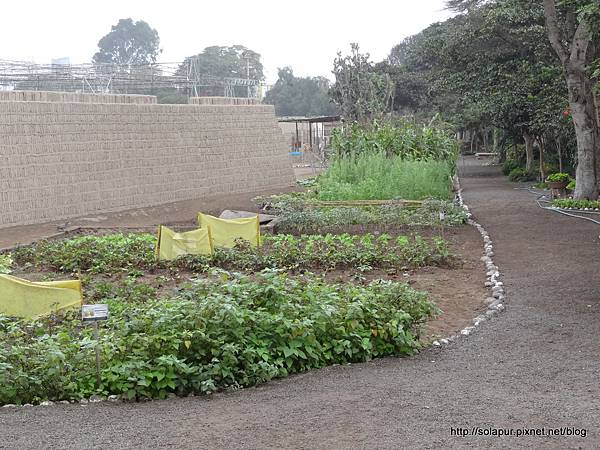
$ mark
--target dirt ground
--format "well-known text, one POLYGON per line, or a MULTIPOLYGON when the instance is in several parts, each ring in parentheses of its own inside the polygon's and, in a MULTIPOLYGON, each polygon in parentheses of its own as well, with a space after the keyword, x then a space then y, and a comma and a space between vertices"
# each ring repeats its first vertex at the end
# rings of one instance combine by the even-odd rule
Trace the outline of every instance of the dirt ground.
MULTIPOLYGON (((133 209, 124 211, 103 213, 92 213, 81 217, 25 226, 0 228, 0 250, 20 244, 25 245, 37 240, 51 236, 60 235, 63 230, 78 227, 93 227, 120 228, 129 227, 154 229, 158 224, 169 225, 195 225, 197 213, 201 211, 211 214, 219 214, 225 209, 243 209, 251 211, 257 211, 256 206, 251 200, 257 196, 288 192, 299 190, 299 186, 288 186, 290 187, 274 190, 267 190, 231 195, 212 196, 208 198, 176 202, 144 208, 133 209)), ((302 167, 295 167, 294 172, 297 180, 302 180, 315 176, 323 170, 322 168, 302 167)))
POLYGON ((430 297, 443 312, 436 320, 428 322, 423 337, 433 339, 447 337, 458 333, 467 326, 472 324, 471 320, 484 310, 483 299, 490 295, 484 286, 485 280, 484 266, 480 258, 482 254, 482 244, 480 235, 472 226, 465 226, 458 229, 448 231, 444 237, 449 241, 452 252, 459 255, 462 262, 460 266, 451 268, 433 267, 423 268, 410 277, 413 288, 430 292, 430 297))

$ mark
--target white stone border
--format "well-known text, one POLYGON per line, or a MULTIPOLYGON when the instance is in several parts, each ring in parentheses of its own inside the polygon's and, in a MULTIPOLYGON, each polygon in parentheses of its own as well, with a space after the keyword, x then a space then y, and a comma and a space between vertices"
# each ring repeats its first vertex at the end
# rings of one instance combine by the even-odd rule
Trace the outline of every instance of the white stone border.
POLYGON ((505 309, 504 303, 506 296, 503 282, 499 281, 501 276, 499 269, 492 259, 494 255, 493 248, 493 243, 488 233, 483 226, 471 218, 472 216, 467 205, 463 202, 462 191, 458 178, 455 182, 458 188, 456 196, 458 204, 464 209, 467 215, 467 223, 478 230, 483 240, 484 254, 480 259, 485 264, 486 272, 486 276, 485 287, 489 289, 490 295, 483 300, 486 306, 486 312, 476 317, 472 320, 472 325, 468 326, 461 330, 459 334, 450 337, 437 340, 432 343, 433 346, 438 347, 446 345, 462 336, 467 336, 473 333, 479 325, 505 309))

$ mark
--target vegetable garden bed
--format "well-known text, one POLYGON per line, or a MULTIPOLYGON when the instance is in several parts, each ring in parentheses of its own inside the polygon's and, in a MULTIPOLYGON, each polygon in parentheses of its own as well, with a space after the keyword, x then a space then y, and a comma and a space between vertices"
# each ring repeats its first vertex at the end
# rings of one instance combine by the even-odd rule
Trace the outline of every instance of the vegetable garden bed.
POLYGON ((479 237, 466 223, 466 211, 449 200, 451 192, 450 176, 455 169, 457 145, 443 132, 406 124, 403 129, 385 126, 366 131, 353 126, 350 136, 336 135, 336 142, 344 151, 359 146, 362 152, 341 154, 329 172, 317 180, 306 182, 306 192, 258 198, 261 207, 278 216, 276 224, 257 250, 241 242, 233 249, 218 249, 210 256, 184 256, 170 262, 155 261, 156 236, 147 233, 93 232, 18 248, 0 259, 0 270, 34 281, 80 276, 83 284, 86 303, 108 303, 110 312, 97 340, 91 328, 81 324, 80 312, 63 312, 31 321, 0 316, 0 403, 35 403, 47 400, 77 400, 95 394, 133 400, 241 388, 325 365, 361 362, 377 357, 412 355, 433 339, 459 331, 481 310, 484 294, 479 237), (100 385, 96 380, 93 351, 99 343, 101 354, 100 385), (405 168, 404 178, 399 177, 399 168, 405 168), (387 179, 377 174, 385 168, 387 179))

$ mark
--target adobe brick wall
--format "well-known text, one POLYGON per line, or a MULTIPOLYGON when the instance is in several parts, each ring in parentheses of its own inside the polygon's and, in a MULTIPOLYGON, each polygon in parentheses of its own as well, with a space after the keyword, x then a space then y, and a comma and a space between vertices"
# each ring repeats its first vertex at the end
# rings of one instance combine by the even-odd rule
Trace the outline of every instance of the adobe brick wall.
POLYGON ((277 123, 272 105, 184 105, 77 103, 31 101, 0 101, 0 227, 39 223, 99 212, 114 211, 223 194, 230 194, 278 188, 294 184, 294 176, 282 133, 277 123))
POLYGON ((90 103, 125 103, 148 104, 157 104, 157 97, 148 95, 130 95, 108 94, 94 94, 42 91, 0 91, 0 101, 28 101, 51 102, 67 102, 90 103))
POLYGON ((256 105, 261 104, 259 100, 255 98, 244 98, 222 97, 191 97, 188 101, 189 104, 210 105, 256 105))

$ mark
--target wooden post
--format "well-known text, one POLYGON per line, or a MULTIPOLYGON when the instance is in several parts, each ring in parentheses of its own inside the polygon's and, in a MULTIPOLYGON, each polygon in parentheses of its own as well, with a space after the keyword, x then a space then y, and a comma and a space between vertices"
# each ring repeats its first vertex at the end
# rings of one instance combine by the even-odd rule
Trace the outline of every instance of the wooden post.
POLYGON ((99 329, 98 322, 94 321, 93 325, 94 329, 94 335, 97 342, 95 348, 96 370, 96 376, 97 386, 99 389, 101 385, 100 366, 100 356, 99 329))
POLYGON ((298 150, 299 138, 298 121, 295 122, 296 134, 296 138, 294 144, 294 150, 296 151, 298 150))

